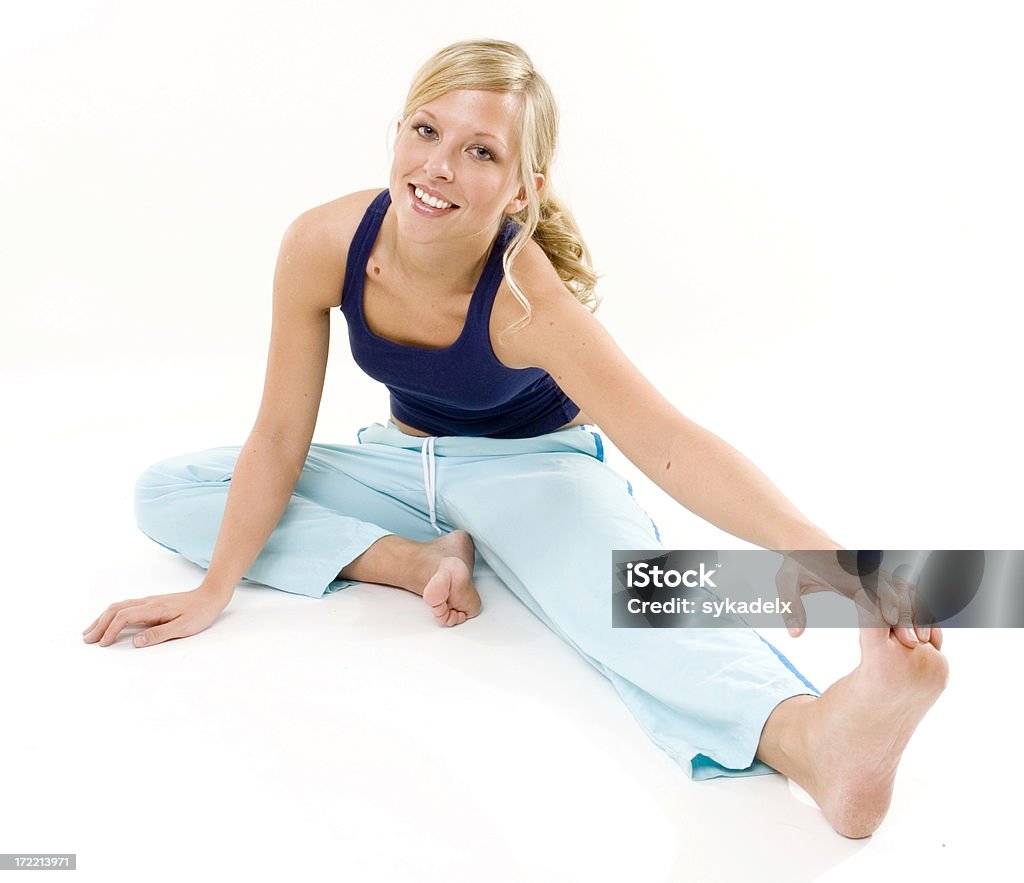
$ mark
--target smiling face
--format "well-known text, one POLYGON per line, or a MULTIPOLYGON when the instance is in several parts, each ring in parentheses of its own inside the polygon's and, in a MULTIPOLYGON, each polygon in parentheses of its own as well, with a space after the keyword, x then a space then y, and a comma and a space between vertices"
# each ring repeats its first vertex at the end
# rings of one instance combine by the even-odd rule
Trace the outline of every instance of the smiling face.
POLYGON ((424 105, 399 124, 389 188, 401 235, 418 242, 478 236, 487 241, 496 234, 505 215, 519 211, 526 203, 519 175, 518 96, 502 92, 463 90, 450 92, 424 105))

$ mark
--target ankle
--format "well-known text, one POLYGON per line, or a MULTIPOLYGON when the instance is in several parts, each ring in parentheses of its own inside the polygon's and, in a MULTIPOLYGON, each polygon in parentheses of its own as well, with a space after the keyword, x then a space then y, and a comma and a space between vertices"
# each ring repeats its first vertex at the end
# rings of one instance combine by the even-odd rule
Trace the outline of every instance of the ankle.
POLYGON ((803 777, 802 772, 808 752, 808 738, 810 730, 810 713, 818 697, 807 695, 792 696, 779 703, 771 713, 763 728, 756 757, 787 777, 799 782, 803 777))
POLYGON ((436 540, 419 542, 410 540, 407 552, 407 572, 410 585, 406 587, 422 596, 425 587, 437 570, 439 554, 435 548, 436 540))
POLYGON ((364 552, 343 568, 339 574, 339 578, 398 587, 420 594, 432 572, 427 573, 428 566, 424 549, 428 545, 391 533, 379 539, 364 552))

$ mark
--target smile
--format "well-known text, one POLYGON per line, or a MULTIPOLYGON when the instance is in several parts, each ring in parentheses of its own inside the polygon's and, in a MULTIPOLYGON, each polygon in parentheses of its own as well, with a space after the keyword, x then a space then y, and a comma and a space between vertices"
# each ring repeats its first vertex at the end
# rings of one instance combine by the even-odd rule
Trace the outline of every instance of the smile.
POLYGON ((439 210, 444 210, 455 207, 452 203, 442 200, 427 193, 420 188, 410 184, 417 200, 423 204, 439 210))

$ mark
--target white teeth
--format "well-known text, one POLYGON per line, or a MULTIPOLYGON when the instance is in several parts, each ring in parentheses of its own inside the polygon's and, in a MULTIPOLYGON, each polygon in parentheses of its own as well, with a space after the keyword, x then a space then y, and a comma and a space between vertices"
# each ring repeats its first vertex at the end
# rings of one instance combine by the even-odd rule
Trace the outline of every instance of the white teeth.
POLYGON ((427 194, 417 186, 414 190, 416 197, 425 203, 433 207, 441 209, 445 209, 451 206, 451 204, 433 197, 427 194))

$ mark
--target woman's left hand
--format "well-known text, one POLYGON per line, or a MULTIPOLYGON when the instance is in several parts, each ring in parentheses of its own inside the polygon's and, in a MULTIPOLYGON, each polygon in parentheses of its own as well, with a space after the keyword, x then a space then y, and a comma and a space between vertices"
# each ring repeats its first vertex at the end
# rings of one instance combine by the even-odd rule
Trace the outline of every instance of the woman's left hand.
MULTIPOLYGON (((785 619, 790 636, 797 637, 802 634, 807 624, 806 612, 802 602, 802 595, 824 591, 831 591, 842 595, 859 604, 869 603, 860 579, 842 570, 834 558, 835 552, 821 552, 822 563, 813 570, 786 554, 776 577, 779 600, 789 605, 785 619)), ((868 613, 874 616, 878 626, 891 628, 900 642, 910 649, 922 644, 941 640, 941 630, 924 625, 915 625, 914 588, 910 583, 884 570, 878 570, 874 601, 868 613)))

